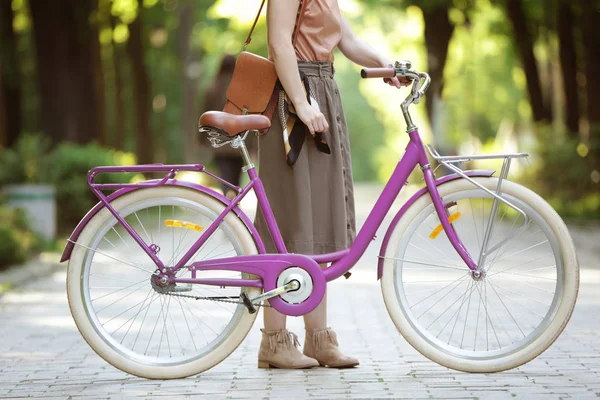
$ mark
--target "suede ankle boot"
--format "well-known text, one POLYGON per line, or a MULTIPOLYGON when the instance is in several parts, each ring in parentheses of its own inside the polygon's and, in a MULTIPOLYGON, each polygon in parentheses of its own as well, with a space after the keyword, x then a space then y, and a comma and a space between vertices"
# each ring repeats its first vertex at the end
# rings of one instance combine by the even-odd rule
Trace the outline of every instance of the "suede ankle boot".
POLYGON ((324 329, 306 330, 306 334, 304 348, 304 354, 309 357, 316 359, 321 366, 325 366, 333 368, 347 368, 359 365, 359 361, 355 358, 344 355, 339 351, 336 333, 330 328, 324 329))
POLYGON ((320 364, 314 359, 306 356, 299 352, 297 348, 299 344, 297 336, 286 329, 275 331, 267 331, 260 329, 263 334, 258 357, 258 368, 268 368, 272 367, 286 369, 299 369, 316 367, 320 364))

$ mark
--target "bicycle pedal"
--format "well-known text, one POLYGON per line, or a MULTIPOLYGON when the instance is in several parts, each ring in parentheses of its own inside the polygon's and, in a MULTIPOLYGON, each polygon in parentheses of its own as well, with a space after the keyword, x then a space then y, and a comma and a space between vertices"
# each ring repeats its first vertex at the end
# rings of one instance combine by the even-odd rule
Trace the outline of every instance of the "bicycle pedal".
POLYGON ((245 293, 241 293, 240 297, 244 305, 248 310, 250 314, 253 314, 257 312, 257 310, 251 301, 245 293))

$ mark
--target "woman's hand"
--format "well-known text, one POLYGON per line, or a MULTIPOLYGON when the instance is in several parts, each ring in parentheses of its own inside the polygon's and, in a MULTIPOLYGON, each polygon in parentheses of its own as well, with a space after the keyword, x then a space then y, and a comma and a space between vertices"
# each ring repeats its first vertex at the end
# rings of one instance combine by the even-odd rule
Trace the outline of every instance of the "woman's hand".
MULTIPOLYGON (((409 86, 412 82, 405 77, 400 77, 396 76, 392 78, 384 78, 384 82, 388 83, 391 86, 393 86, 400 89, 402 87, 409 86)), ((394 68, 394 64, 389 62, 383 62, 381 67, 389 67, 394 68)))
POLYGON ((388 83, 391 86, 398 88, 409 86, 412 82, 405 77, 396 77, 398 76, 391 78, 384 78, 384 82, 388 83))
POLYGON ((324 115, 319 111, 318 111, 309 104, 307 100, 297 105, 293 104, 297 115, 300 119, 308 128, 313 135, 316 132, 325 132, 329 129, 329 125, 324 115))

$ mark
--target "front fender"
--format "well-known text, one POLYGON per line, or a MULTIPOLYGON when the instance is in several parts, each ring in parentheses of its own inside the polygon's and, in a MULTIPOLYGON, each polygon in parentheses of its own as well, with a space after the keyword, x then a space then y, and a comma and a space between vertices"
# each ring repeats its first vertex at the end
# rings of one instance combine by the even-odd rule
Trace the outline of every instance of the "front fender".
MULTIPOLYGON (((104 203, 99 202, 91 209, 79 223, 69 238, 61 258, 60 263, 69 260, 75 244, 82 231, 89 222, 99 211, 105 207, 104 203)), ((174 180, 169 180, 163 186, 174 186, 187 188, 201 192, 214 198, 227 206, 231 204, 230 200, 224 196, 213 190, 208 188, 191 182, 174 180)), ((241 219, 248 228, 252 235, 256 244, 260 254, 266 253, 264 245, 261 238, 252 222, 244 212, 235 206, 232 211, 241 219)), ((110 202, 124 195, 134 191, 143 189, 144 188, 126 188, 118 190, 108 196, 108 201, 110 202)))
MULTIPOLYGON (((396 225, 408 209, 416 200, 427 193, 428 193, 426 185, 418 191, 406 202, 393 219, 386 233, 382 243, 378 259, 377 280, 381 278, 383 271, 384 257, 390 237, 396 225)), ((470 177, 491 177, 495 171, 493 170, 472 170, 463 172, 470 177)), ((452 174, 440 178, 436 180, 436 186, 458 179, 463 179, 459 174, 452 174)))

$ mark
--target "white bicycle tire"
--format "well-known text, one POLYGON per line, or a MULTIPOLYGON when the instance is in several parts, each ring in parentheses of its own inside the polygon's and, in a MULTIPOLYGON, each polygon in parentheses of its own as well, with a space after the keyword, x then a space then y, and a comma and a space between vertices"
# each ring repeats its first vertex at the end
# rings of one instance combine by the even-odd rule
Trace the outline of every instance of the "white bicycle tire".
MULTIPOLYGON (((399 305, 395 287, 394 265, 393 256, 395 250, 405 238, 404 235, 416 216, 432 203, 430 195, 426 193, 412 204, 393 229, 384 258, 381 286, 385 304, 391 318, 402 335, 413 347, 430 360, 449 368, 466 372, 481 373, 497 372, 514 368, 524 364, 541 354, 552 344, 563 331, 569 320, 576 302, 579 285, 579 265, 574 244, 566 226, 560 217, 550 205, 534 192, 518 184, 505 180, 502 184, 502 192, 522 200, 531 206, 543 217, 559 240, 564 268, 564 292, 554 318, 543 333, 519 351, 497 359, 487 360, 477 360, 457 357, 444 351, 428 342, 413 326, 399 305)), ((462 191, 475 189, 473 185, 463 178, 440 185, 438 189, 442 197, 462 191)), ((477 182, 494 192, 498 182, 498 178, 474 178, 477 182)))
MULTIPOLYGON (((80 284, 87 246, 95 235, 97 230, 113 217, 108 209, 102 208, 88 223, 82 231, 76 242, 82 246, 75 245, 67 268, 67 294, 70 309, 77 327, 86 341, 97 354, 113 366, 123 371, 140 377, 152 379, 176 379, 198 374, 211 368, 225 359, 237 348, 247 335, 257 317, 257 313, 252 314, 245 312, 230 335, 222 341, 218 347, 209 353, 188 363, 171 366, 159 366, 140 363, 125 357, 109 345, 96 330, 85 309, 82 299, 82 288, 80 284)), ((114 208, 118 211, 137 202, 151 198, 175 196, 199 203, 208 208, 218 215, 225 209, 225 205, 209 195, 190 189, 170 186, 137 190, 122 196, 111 203, 114 208)), ((244 255, 258 254, 257 246, 246 225, 231 211, 225 218, 224 222, 234 231, 242 247, 244 255)), ((248 288, 247 294, 251 297, 260 294, 262 290, 257 288, 248 288)))

